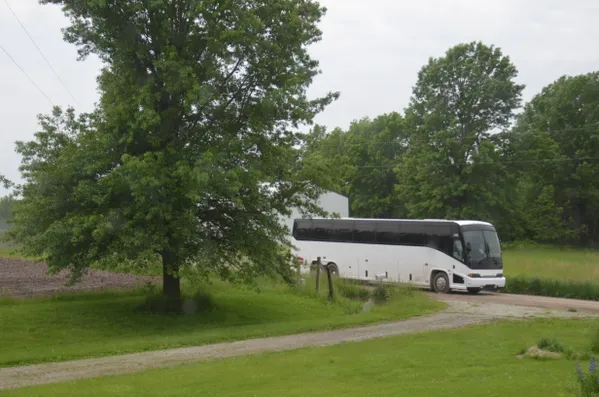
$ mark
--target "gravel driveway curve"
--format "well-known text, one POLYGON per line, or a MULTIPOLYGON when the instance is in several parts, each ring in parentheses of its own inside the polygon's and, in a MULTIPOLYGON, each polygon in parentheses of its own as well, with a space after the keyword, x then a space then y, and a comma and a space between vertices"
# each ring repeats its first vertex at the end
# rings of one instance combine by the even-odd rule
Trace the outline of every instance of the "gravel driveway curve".
POLYGON ((461 301, 448 301, 448 309, 435 314, 414 318, 399 322, 348 329, 249 340, 200 346, 130 354, 118 356, 25 366, 0 369, 0 390, 28 386, 53 383, 135 372, 151 369, 259 353, 284 351, 308 347, 317 347, 384 337, 438 330, 458 328, 466 326, 487 323, 495 320, 546 316, 559 317, 586 317, 594 314, 546 310, 548 309, 489 303, 480 305, 461 301))

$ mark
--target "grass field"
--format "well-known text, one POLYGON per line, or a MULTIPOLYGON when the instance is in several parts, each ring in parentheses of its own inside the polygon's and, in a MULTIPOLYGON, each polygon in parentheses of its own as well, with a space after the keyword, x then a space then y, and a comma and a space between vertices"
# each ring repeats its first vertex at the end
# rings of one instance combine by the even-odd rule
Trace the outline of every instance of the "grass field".
POLYGON ((8 391, 1 395, 8 397, 65 396, 139 397, 164 396, 274 396, 336 396, 419 397, 438 396, 524 396, 529 397, 574 396, 577 387, 575 362, 565 359, 553 360, 517 359, 520 349, 535 345, 540 338, 557 338, 564 345, 578 352, 589 352, 593 332, 598 325, 596 320, 536 320, 531 321, 497 323, 458 330, 434 332, 319 348, 314 348, 218 361, 168 369, 152 370, 143 373, 8 391))
POLYGON ((16 251, 14 247, 0 241, 0 258, 26 259, 34 260, 33 259, 35 258, 28 258, 17 252, 16 251))
POLYGON ((141 291, 93 293, 32 300, 0 300, 0 366, 6 366, 117 354, 220 342, 224 341, 347 327, 356 325, 403 319, 442 309, 444 305, 418 292, 398 289, 389 302, 364 311, 362 302, 340 298, 334 303, 329 303, 324 296, 315 296, 312 284, 298 289, 266 281, 260 284, 261 291, 220 282, 204 288, 206 295, 201 299, 205 308, 194 313, 193 306, 188 307, 191 314, 180 316, 153 315, 139 308, 146 302, 146 295, 141 291))
POLYGON ((504 265, 506 277, 538 277, 542 279, 547 279, 563 281, 588 282, 599 283, 599 251, 587 249, 562 249, 551 247, 540 247, 531 246, 527 247, 509 248, 504 250, 504 265))

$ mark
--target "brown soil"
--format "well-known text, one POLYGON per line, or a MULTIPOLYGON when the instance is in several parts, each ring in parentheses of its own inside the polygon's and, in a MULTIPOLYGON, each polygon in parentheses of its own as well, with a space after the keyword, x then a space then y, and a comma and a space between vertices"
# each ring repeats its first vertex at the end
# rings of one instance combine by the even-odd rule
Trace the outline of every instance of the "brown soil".
POLYGON ((55 275, 49 275, 47 265, 40 263, 34 263, 24 260, 0 258, 0 296, 11 297, 26 297, 50 295, 60 292, 91 291, 106 289, 128 289, 141 286, 147 282, 156 280, 151 277, 136 276, 97 270, 88 270, 81 281, 72 286, 66 286, 70 275, 65 271, 55 275))

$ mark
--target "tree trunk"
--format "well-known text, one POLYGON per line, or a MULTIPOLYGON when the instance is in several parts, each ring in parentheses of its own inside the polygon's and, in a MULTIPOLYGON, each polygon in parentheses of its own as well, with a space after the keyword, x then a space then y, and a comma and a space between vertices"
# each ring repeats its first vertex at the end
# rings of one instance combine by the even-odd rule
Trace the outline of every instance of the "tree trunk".
POLYGON ((174 256, 170 252, 166 251, 162 253, 163 263, 163 292, 167 305, 168 311, 181 311, 181 287, 180 289, 179 267, 174 256))

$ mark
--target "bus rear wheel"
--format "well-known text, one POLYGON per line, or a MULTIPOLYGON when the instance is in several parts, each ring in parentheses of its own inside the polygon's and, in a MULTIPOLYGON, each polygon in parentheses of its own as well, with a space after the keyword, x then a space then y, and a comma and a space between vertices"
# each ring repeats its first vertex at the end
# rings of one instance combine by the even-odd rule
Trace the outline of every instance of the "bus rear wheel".
POLYGON ((450 290, 450 285, 449 280, 447 276, 444 272, 437 272, 433 278, 432 282, 432 286, 433 290, 437 293, 448 293, 450 290))

